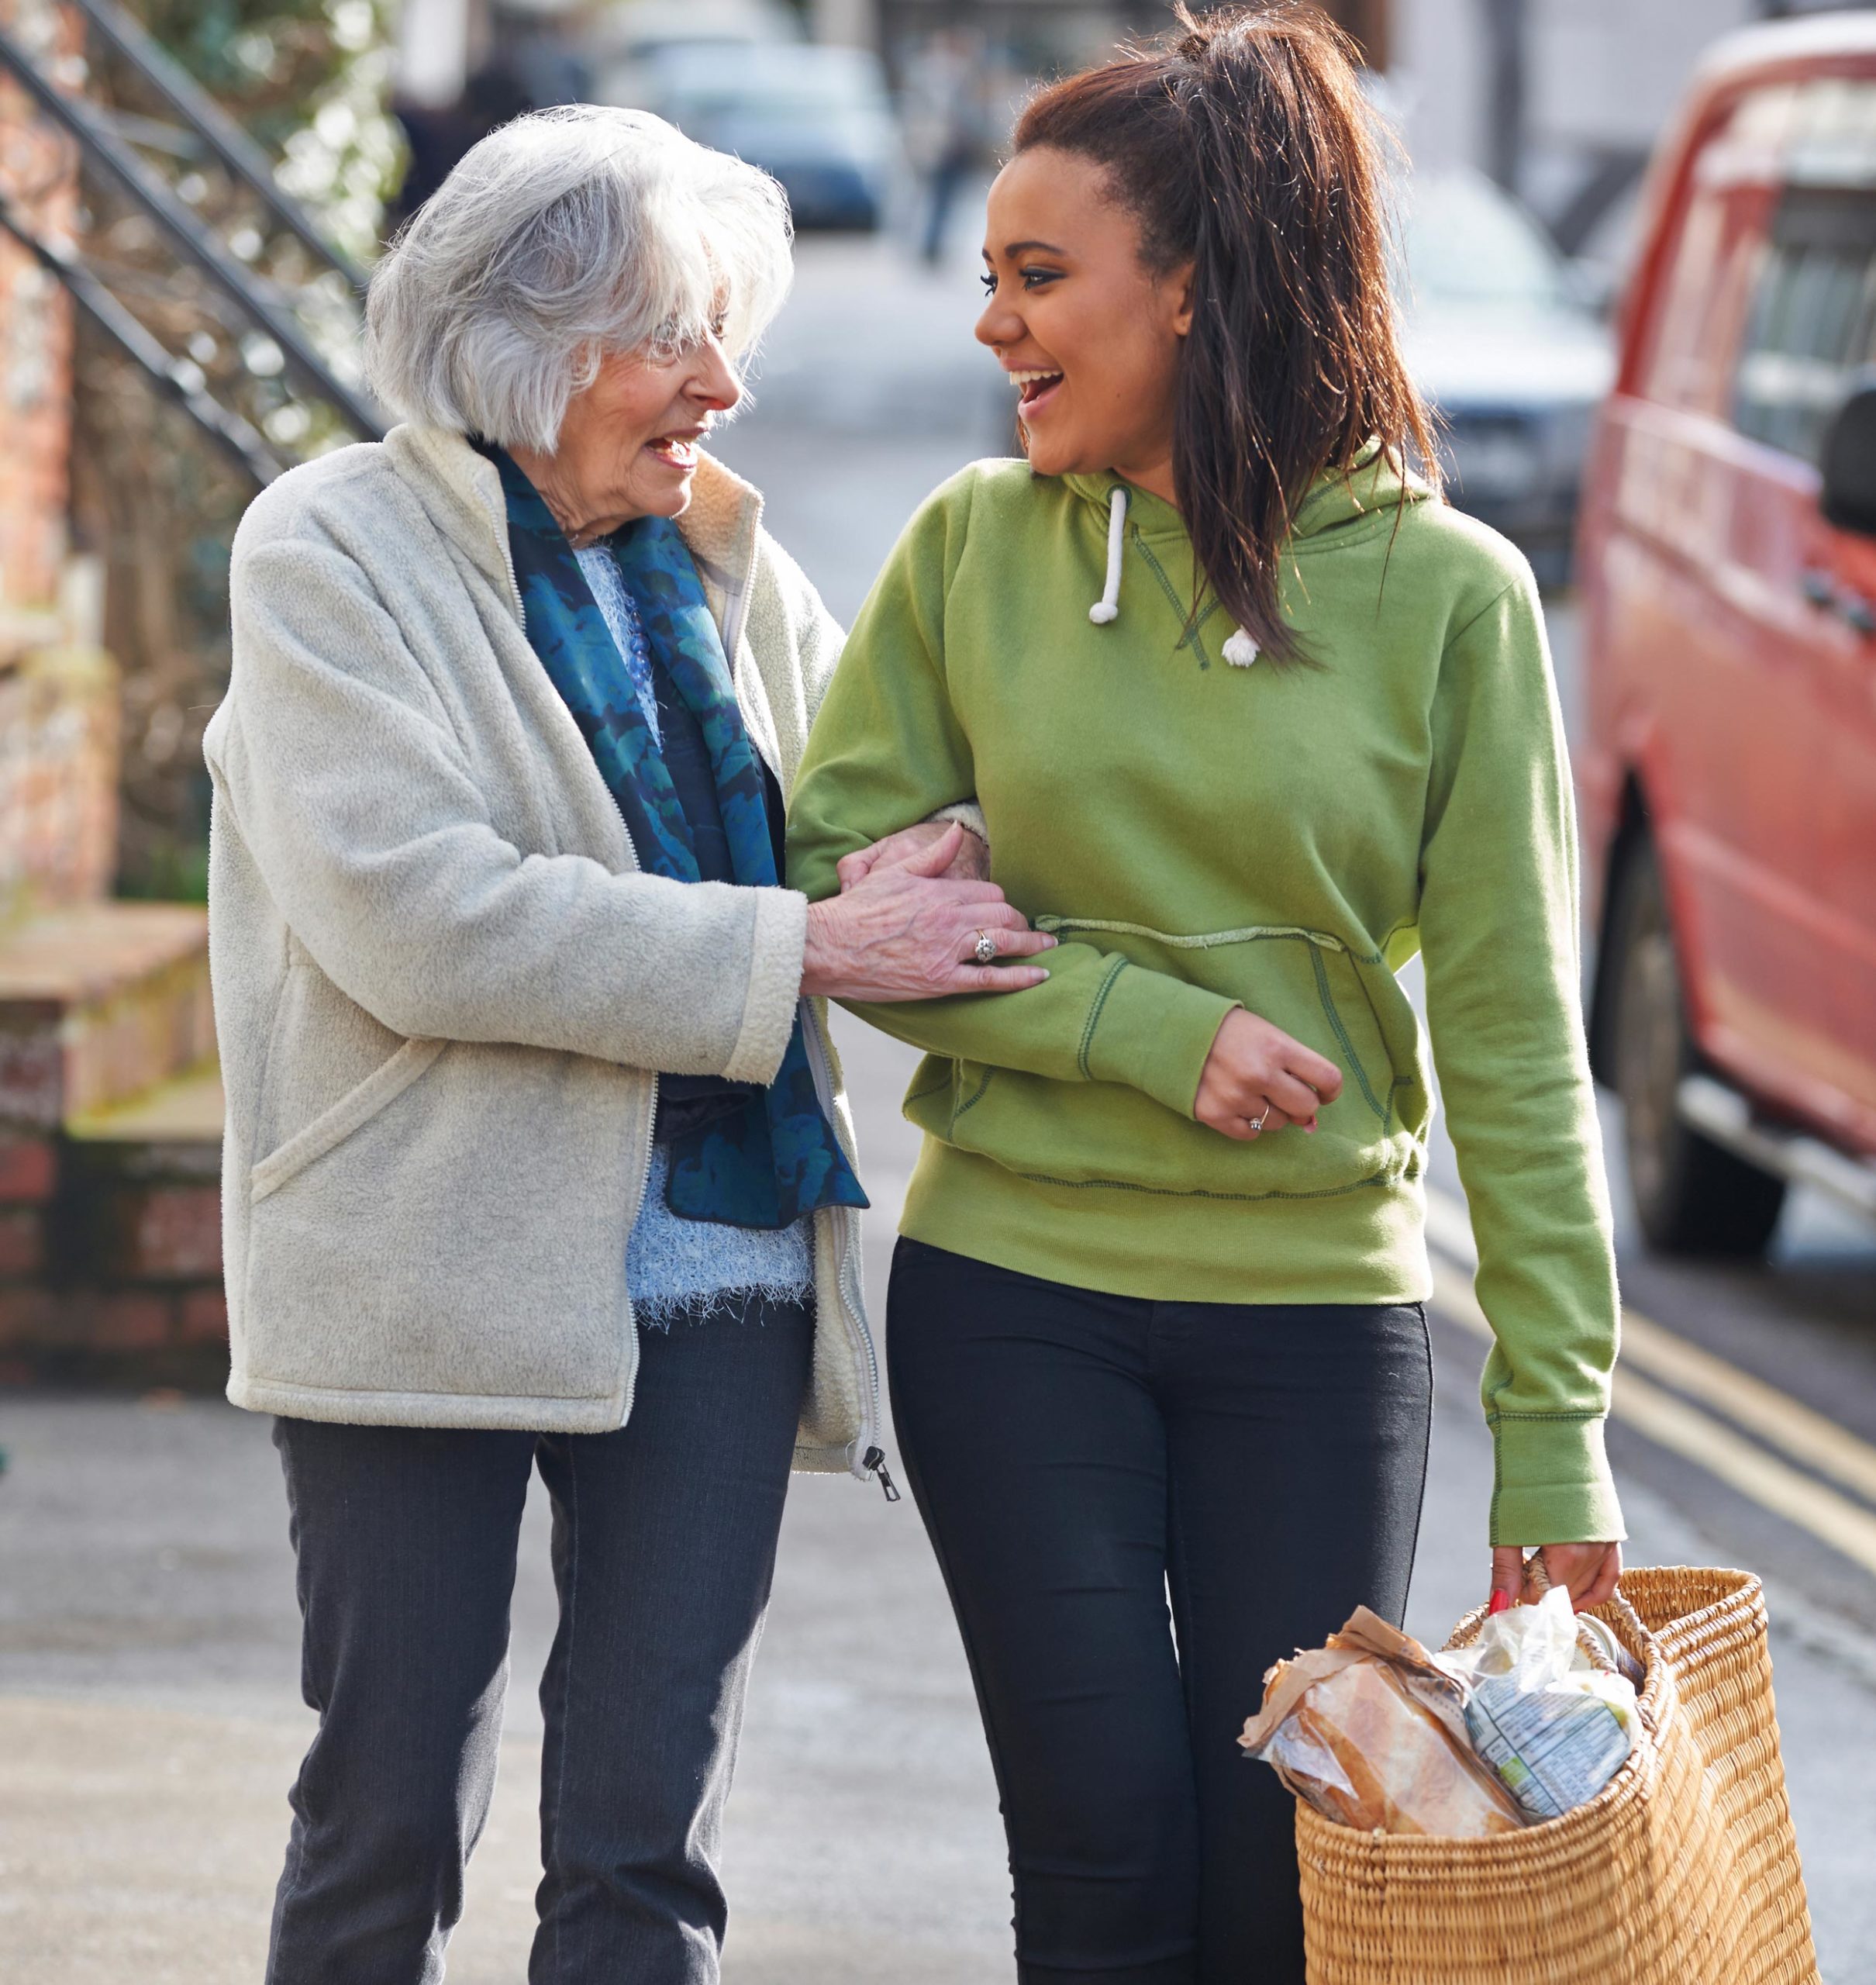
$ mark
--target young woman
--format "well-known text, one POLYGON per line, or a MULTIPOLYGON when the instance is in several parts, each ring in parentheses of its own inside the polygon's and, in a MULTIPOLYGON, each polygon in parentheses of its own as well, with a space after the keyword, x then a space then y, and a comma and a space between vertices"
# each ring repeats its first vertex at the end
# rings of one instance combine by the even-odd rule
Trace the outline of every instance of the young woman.
POLYGON ((978 463, 939 490, 911 523, 853 631, 810 744, 791 810, 791 879, 815 898, 883 858, 867 846, 974 794, 1005 896, 1059 942, 1033 989, 859 1010, 928 1052, 905 1105, 927 1137, 909 1196, 888 1310, 892 1400, 906 1466, 967 1642, 999 1780, 1016 1887, 1019 1974, 1050 1985, 1272 1985, 1303 1976, 1290 1797, 1233 1742, 1271 1662, 1326 1635, 1360 1602, 1400 1618, 1417 1534, 1430 1407, 1423 1179, 1432 1093, 1419 1025, 1395 972, 1423 953, 1432 1042, 1480 1247, 1479 1295, 1498 1334, 1483 1388, 1498 1459, 1490 1520, 1495 1604, 1509 1603, 1529 1545, 1584 1604, 1612 1590, 1623 1528, 1602 1441, 1618 1317, 1603 1179, 1577 999, 1577 915, 1570 789, 1536 596, 1525 561, 1407 468, 1431 454, 1426 414, 1402 368, 1387 286, 1375 136, 1343 40, 1318 16, 1281 9, 1223 14, 1042 92, 990 197, 982 340, 1017 386, 1029 461, 978 463))

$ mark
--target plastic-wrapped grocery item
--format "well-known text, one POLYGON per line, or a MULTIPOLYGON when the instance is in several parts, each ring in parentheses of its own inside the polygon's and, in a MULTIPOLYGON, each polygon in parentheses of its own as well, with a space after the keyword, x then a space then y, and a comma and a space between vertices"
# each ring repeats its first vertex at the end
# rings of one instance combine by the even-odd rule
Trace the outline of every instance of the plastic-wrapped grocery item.
POLYGON ((1554 1818, 1595 1797, 1630 1755, 1640 1725, 1636 1690, 1627 1678, 1594 1666, 1579 1642, 1582 1627, 1565 1590, 1553 1586, 1537 1604, 1516 1607, 1485 1620, 1473 1645, 1443 1652, 1433 1659, 1464 1690, 1464 1722, 1474 1748, 1534 1820, 1554 1818))
POLYGON ((1417 1642, 1363 1607, 1325 1646, 1278 1664, 1267 1673, 1263 1708, 1247 1723, 1240 1742, 1247 1755, 1272 1764, 1287 1786, 1327 1816, 1351 1826, 1391 1832, 1471 1838, 1524 1824, 1523 1811, 1474 1752, 1465 1726, 1464 1686, 1417 1642))

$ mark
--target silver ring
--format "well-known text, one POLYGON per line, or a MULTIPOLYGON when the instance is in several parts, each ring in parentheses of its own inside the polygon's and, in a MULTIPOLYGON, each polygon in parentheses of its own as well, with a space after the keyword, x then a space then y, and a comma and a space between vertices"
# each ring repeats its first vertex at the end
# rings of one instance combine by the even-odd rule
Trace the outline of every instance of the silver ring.
POLYGON ((1273 1106, 1267 1099, 1264 1110, 1255 1119, 1247 1119, 1251 1134, 1254 1135, 1260 1133, 1273 1106))
POLYGON ((975 934, 974 955, 978 965, 988 966, 995 962, 998 955, 998 948, 995 939, 988 930, 980 929, 975 934))

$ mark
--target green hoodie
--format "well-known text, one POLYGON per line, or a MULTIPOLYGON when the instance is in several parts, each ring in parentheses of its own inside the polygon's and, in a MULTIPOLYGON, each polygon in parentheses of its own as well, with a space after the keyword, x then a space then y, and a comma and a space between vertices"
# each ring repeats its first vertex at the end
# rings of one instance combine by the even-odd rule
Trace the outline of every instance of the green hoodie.
POLYGON ((1580 1019, 1574 827, 1560 725, 1533 581, 1516 551, 1373 456, 1309 495, 1282 560, 1283 613, 1316 666, 1233 665, 1246 646, 1213 603, 1188 631, 1194 558, 1177 510, 1111 475, 1043 478, 1015 460, 975 463, 934 493, 908 526, 854 626, 811 738, 789 810, 790 882, 815 899, 834 893, 840 857, 973 794, 987 820, 995 881, 1036 926, 1059 933, 1047 984, 1020 992, 855 1009, 884 1030, 926 1050, 905 1111, 926 1134, 902 1229, 928 1244, 1066 1284, 1164 1300, 1385 1305, 1428 1297, 1423 1177, 1433 1100, 1426 1042, 1395 972, 1423 952, 1433 1050, 1478 1244, 1478 1295, 1497 1335, 1481 1389, 1497 1453, 1491 1539, 1521 1545, 1616 1538, 1624 1533, 1602 1441, 1619 1317, 1600 1147, 1580 1019), (1345 1085, 1317 1130, 1233 1141, 1192 1117, 1199 1076, 1222 1019, 1241 1004, 1337 1062, 1345 1085), (1109 556, 1114 492, 1126 491, 1124 531, 1109 556))

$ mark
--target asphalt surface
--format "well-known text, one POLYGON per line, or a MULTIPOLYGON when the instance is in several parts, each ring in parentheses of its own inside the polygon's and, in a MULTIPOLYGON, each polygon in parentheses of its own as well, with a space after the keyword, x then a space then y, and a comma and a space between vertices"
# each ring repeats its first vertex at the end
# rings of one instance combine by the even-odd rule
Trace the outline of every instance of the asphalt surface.
MULTIPOLYGON (((284 1792, 312 1724, 297 1695, 297 1627, 283 1498, 265 1424, 211 1400, 77 1398, 0 1393, 0 1438, 12 1464, 0 1486, 0 1978, 10 1985, 229 1985, 257 1978, 287 1821, 284 1792)), ((726 1845, 733 1911, 725 1972, 732 1985, 978 1985, 1009 1976, 1008 1893, 993 1786, 943 1595, 912 1510, 851 1481, 802 1479, 791 1497, 774 1608, 756 1674, 726 1845)), ((1781 1408, 1695 1372, 1694 1434, 1668 1447, 1619 1406, 1610 1435, 1638 1562, 1742 1563, 1767 1579, 1787 1771, 1829 1985, 1876 1985, 1876 1575, 1823 1539, 1819 1493, 1875 1513, 1826 1445, 1787 1442, 1772 1471, 1740 1463, 1740 1445, 1771 1459, 1781 1408)), ((964 459, 1005 448, 1008 401, 968 333, 976 304, 967 257, 933 277, 884 246, 809 241, 798 295, 773 339, 753 413, 730 431, 722 452, 767 491, 771 524, 845 619, 916 501, 964 459)), ((1802 1198, 1766 1268, 1716 1271, 1650 1262, 1623 1234, 1624 1293, 1641 1317, 1825 1422, 1876 1444, 1876 1235, 1802 1198)), ((536 1499, 523 1549, 502 1779, 449 1966, 451 1980, 491 1985, 522 1976, 538 1868, 533 1809, 540 1724, 533 1693, 553 1624, 543 1514, 536 1499)), ((1457 1300, 1435 1307, 1437 1396, 1432 1472, 1409 1624, 1433 1640, 1482 1594, 1490 1456, 1474 1395, 1481 1347, 1457 1300)), ((877 1303, 916 1136, 897 1115, 909 1052, 844 1018, 840 1027, 875 1209, 867 1221, 867 1281, 877 1303)), ((1574 695, 1571 614, 1560 601, 1553 619, 1567 701, 1574 695)), ((1435 1183, 1456 1193, 1450 1152, 1440 1152, 1435 1183)), ((1463 1246, 1447 1256, 1463 1296, 1463 1246)))

